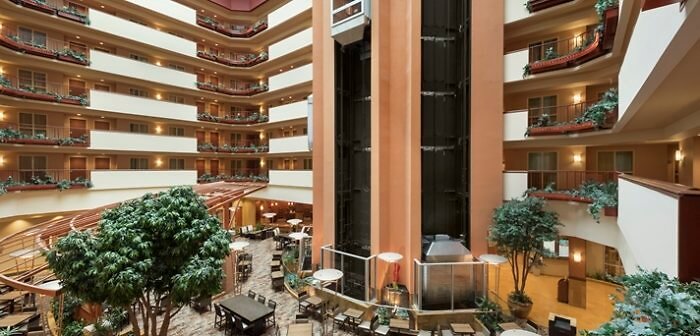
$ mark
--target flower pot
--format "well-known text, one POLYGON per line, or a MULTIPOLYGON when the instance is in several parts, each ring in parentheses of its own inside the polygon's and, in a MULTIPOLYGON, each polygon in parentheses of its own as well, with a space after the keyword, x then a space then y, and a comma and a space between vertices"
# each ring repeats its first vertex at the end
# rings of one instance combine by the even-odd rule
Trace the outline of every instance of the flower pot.
POLYGON ((56 58, 56 55, 55 51, 49 49, 36 47, 25 44, 22 47, 22 51, 26 52, 25 53, 37 56, 48 58, 56 58))
POLYGON ((516 302, 510 299, 508 301, 508 305, 511 315, 518 319, 527 319, 528 316, 532 309, 532 303, 526 303, 516 302))
POLYGON ((21 2, 22 6, 53 15, 56 13, 56 9, 53 8, 48 5, 43 4, 35 2, 34 0, 21 0, 21 2))
POLYGON ((80 23, 85 24, 87 23, 87 19, 85 17, 77 15, 72 13, 61 11, 60 10, 55 14, 59 17, 63 18, 80 23))
POLYGON ((56 101, 56 97, 52 95, 45 93, 37 93, 26 91, 24 91, 22 95, 24 98, 43 101, 51 102, 55 102, 56 101))
POLYGON ((57 59, 63 61, 76 64, 83 65, 87 65, 90 63, 87 60, 83 61, 80 60, 68 55, 58 55, 57 59))
POLYGON ((604 215, 610 217, 618 217, 618 208, 616 207, 605 207, 604 210, 604 215))

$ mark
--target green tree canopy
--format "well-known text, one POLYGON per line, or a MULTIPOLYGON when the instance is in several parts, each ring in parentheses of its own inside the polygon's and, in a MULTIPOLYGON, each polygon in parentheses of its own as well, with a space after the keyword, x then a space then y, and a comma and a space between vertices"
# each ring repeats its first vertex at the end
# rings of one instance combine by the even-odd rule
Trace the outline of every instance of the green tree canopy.
POLYGON ((62 283, 65 290, 86 301, 93 303, 104 303, 125 308, 128 312, 135 334, 140 334, 140 330, 152 336, 166 336, 170 318, 178 312, 180 307, 194 299, 210 296, 220 291, 222 281, 225 276, 223 269, 224 258, 229 254, 230 234, 222 228, 218 219, 208 213, 203 201, 190 187, 177 187, 158 194, 148 194, 139 199, 125 202, 117 207, 103 212, 98 232, 73 232, 56 243, 47 255, 48 263, 62 283), (132 308, 134 303, 140 306, 140 319, 132 308), (158 325, 158 312, 164 312, 160 329, 158 325))
POLYGON ((640 270, 635 274, 626 275, 621 279, 624 289, 620 290, 622 298, 615 298, 614 310, 612 319, 594 331, 587 332, 586 335, 595 336, 654 336, 658 335, 671 336, 681 336, 700 335, 700 283, 694 282, 688 284, 680 283, 677 278, 671 278, 664 273, 657 271, 648 271, 640 270))
POLYGON ((520 199, 512 199, 494 210, 493 223, 490 228, 489 240, 495 243, 500 253, 507 258, 510 264, 515 287, 511 297, 514 301, 524 303, 531 303, 530 299, 525 293, 525 288, 528 275, 534 265, 538 264, 546 253, 543 242, 557 239, 559 233, 558 229, 561 225, 556 213, 544 209, 544 200, 536 197, 525 197, 520 199))

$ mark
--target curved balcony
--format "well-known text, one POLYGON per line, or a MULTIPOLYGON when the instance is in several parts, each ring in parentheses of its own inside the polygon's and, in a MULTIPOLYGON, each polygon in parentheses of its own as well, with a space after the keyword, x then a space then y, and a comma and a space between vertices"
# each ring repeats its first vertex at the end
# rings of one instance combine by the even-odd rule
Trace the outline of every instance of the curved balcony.
POLYGON ((221 23, 210 17, 202 16, 198 16, 196 21, 199 26, 209 29, 230 37, 243 38, 249 38, 258 34, 268 28, 267 22, 264 18, 251 25, 233 24, 227 24, 221 23))
POLYGON ((16 30, 9 29, 5 25, 0 32, 0 45, 11 50, 18 52, 46 58, 51 59, 55 59, 66 62, 81 65, 90 65, 89 57, 83 52, 71 49, 67 41, 49 38, 39 43, 31 41, 25 41, 15 34, 16 30))
POLYGON ((239 169, 231 169, 229 174, 222 174, 217 171, 205 172, 201 172, 197 180, 198 184, 204 184, 218 182, 222 181, 227 182, 262 182, 266 183, 269 182, 269 178, 265 172, 258 168, 241 168, 239 169))
POLYGON ((264 83, 260 84, 254 83, 236 83, 236 87, 228 87, 220 84, 216 84, 209 82, 196 82, 196 86, 200 89, 224 94, 236 96, 252 96, 264 92, 268 91, 268 86, 264 83))
POLYGON ((270 121, 268 116, 255 111, 239 111, 232 114, 221 117, 210 114, 206 112, 202 112, 198 113, 197 119, 200 121, 204 121, 227 124, 232 125, 250 125, 264 123, 270 121))
POLYGON ((89 147, 90 139, 88 129, 79 129, 62 127, 50 126, 24 125, 12 123, 0 123, 0 144, 44 145, 49 146, 89 147))
POLYGON ((92 184, 89 179, 90 175, 88 170, 83 169, 77 170, 55 169, 37 169, 33 170, 0 170, 0 195, 10 192, 48 190, 59 190, 91 188, 92 184))
POLYGON ((263 51, 256 53, 233 53, 230 55, 226 55, 225 53, 217 52, 204 48, 200 48, 197 52, 198 57, 222 64, 227 66, 236 67, 251 67, 261 63, 269 59, 267 52, 263 51))
POLYGON ((618 118, 617 113, 617 108, 618 104, 616 91, 611 90, 604 96, 603 100, 592 103, 586 102, 575 104, 560 106, 531 109, 528 112, 528 128, 526 134, 528 136, 557 135, 564 134, 591 131, 602 129, 608 129, 613 127, 618 118))
POLYGON ((19 83, 17 78, 4 75, 0 75, 0 94, 12 97, 19 98, 72 105, 85 106, 89 105, 89 101, 86 94, 78 96, 72 95, 69 87, 63 84, 53 83, 48 83, 43 87, 32 86, 19 83))
POLYGON ((8 0, 11 2, 26 8, 52 15, 65 19, 83 24, 90 24, 88 13, 77 10, 71 7, 65 6, 63 5, 63 1, 51 0, 8 0))
POLYGON ((575 0, 528 0, 525 4, 526 9, 531 13, 533 13, 553 7, 566 3, 574 1, 575 0))
POLYGON ((530 62, 524 68, 524 76, 562 69, 577 66, 605 54, 607 51, 603 49, 602 38, 602 32, 595 30, 591 30, 573 37, 547 46, 542 59, 533 59, 533 56, 538 57, 539 51, 535 48, 543 48, 541 47, 533 47, 529 48, 530 62))
POLYGON ((200 142, 197 147, 197 149, 200 153, 202 152, 217 153, 234 153, 239 154, 262 153, 267 153, 269 150, 269 146, 264 144, 258 144, 254 142, 243 142, 235 144, 224 144, 220 145, 216 144, 200 142))

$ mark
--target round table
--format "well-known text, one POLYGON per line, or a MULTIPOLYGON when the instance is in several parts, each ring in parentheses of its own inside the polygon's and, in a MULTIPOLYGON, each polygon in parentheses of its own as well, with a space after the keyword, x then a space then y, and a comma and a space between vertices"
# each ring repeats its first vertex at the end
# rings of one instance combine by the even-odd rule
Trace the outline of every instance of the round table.
POLYGON ((478 258, 483 262, 487 263, 487 264, 496 266, 496 289, 495 294, 497 298, 499 296, 500 282, 500 265, 508 261, 505 257, 499 255, 493 254, 483 254, 478 258))
POLYGON ((236 241, 229 244, 230 249, 234 251, 233 261, 234 267, 234 284, 238 285, 238 252, 242 250, 246 247, 249 246, 249 242, 245 241, 236 241))
POLYGON ((263 213, 262 216, 266 218, 271 224, 272 222, 272 217, 273 219, 276 215, 276 213, 270 212, 266 213, 263 213))
POLYGON ((235 251, 239 251, 244 249, 245 247, 249 246, 249 242, 243 241, 237 241, 229 244, 230 249, 235 251))
MULTIPOLYGON (((337 294, 338 288, 337 280, 341 279, 344 275, 342 271, 331 268, 319 270, 313 273, 312 277, 322 282, 332 282, 330 281, 336 282, 336 287, 334 291, 334 296, 338 295, 337 294)), ((326 332, 326 324, 324 319, 323 324, 323 334, 327 333, 326 332)))
POLYGON ((303 239, 311 237, 307 234, 302 232, 293 232, 288 235, 289 238, 296 240, 298 240, 299 254, 299 258, 298 263, 299 267, 299 271, 303 270, 304 260, 303 260, 305 253, 304 248, 304 244, 303 239))
POLYGON ((539 336, 538 334, 524 330, 507 330, 505 331, 504 331, 499 335, 504 336, 539 336))
POLYGON ((298 219, 290 219, 286 222, 292 226, 292 231, 296 231, 297 224, 298 225, 304 220, 298 219))
POLYGON ((62 289, 62 285, 60 280, 54 280, 56 281, 51 281, 37 285, 36 286, 37 288, 54 291, 59 291, 62 289))
POLYGON ((294 232, 287 235, 291 238, 297 240, 301 240, 310 237, 307 233, 299 232, 294 232))
POLYGON ((403 257, 401 254, 393 252, 385 252, 377 255, 377 258, 393 265, 392 281, 395 288, 399 280, 398 278, 399 266, 397 262, 403 259, 403 257))

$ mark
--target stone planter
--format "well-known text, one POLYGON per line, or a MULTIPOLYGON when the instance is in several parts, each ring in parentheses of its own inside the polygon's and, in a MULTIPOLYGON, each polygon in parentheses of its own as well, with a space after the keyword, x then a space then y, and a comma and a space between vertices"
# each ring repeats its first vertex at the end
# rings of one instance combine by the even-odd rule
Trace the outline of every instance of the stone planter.
POLYGON ((509 299, 508 301, 508 305, 511 315, 518 319, 526 320, 528 316, 532 309, 532 303, 522 303, 513 301, 509 299))

